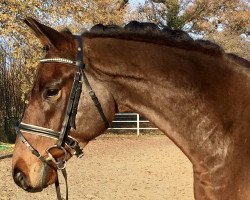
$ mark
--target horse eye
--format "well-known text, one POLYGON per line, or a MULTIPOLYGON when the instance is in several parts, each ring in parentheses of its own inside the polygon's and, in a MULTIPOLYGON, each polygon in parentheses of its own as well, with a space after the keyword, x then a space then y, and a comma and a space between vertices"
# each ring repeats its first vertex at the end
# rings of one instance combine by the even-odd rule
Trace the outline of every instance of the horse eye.
POLYGON ((48 89, 46 92, 46 98, 52 97, 57 95, 58 94, 60 90, 58 89, 48 89))
POLYGON ((49 47, 50 49, 49 45, 45 45, 44 47, 43 45, 43 49, 42 47, 43 51, 47 52, 48 50, 49 52, 49 47))

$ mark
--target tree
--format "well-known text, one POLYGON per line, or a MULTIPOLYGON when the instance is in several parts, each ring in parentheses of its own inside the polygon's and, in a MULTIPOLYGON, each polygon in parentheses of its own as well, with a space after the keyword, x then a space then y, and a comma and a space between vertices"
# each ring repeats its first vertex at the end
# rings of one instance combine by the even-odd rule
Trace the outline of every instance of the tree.
POLYGON ((31 87, 38 60, 42 55, 42 47, 39 41, 34 36, 27 26, 23 23, 23 19, 28 16, 33 17, 48 25, 61 29, 66 26, 70 28, 75 33, 81 33, 82 27, 90 27, 94 24, 99 23, 103 23, 108 24, 113 23, 121 25, 124 23, 124 15, 129 9, 127 5, 129 0, 118 0, 114 1, 108 0, 98 0, 92 1, 82 0, 70 1, 62 0, 53 1, 47 0, 43 1, 35 0, 0 0, 0 65, 0 136, 0 140, 7 140, 11 141, 11 127, 9 121, 14 118, 20 118, 25 102, 27 102, 28 94, 31 87), (5 136, 3 133, 3 129, 5 129, 5 136))
POLYGON ((60 1, 17 0, 1 0, 0 9, 0 38, 14 48, 8 48, 11 57, 15 58, 16 61, 19 61, 20 66, 24 71, 24 76, 21 78, 22 82, 22 90, 24 94, 23 97, 24 99, 30 88, 32 81, 31 77, 33 77, 38 58, 41 57, 42 52, 40 43, 34 36, 28 28, 22 21, 27 16, 31 16, 39 20, 48 25, 62 29, 63 26, 67 26, 74 32, 80 33, 83 27, 89 27, 96 23, 100 23, 111 24, 109 23, 123 24, 124 20, 122 20, 127 9, 128 0, 122 0, 113 1, 109 0, 103 0, 89 1, 85 0, 69 1, 64 0, 60 1))
POLYGON ((222 45, 226 51, 233 52, 250 60, 249 50, 249 40, 245 39, 250 36, 250 7, 247 1, 239 0, 164 0, 149 0, 139 7, 138 12, 140 12, 146 20, 153 21, 162 27, 167 26, 173 29, 181 29, 195 35, 195 37, 201 36, 206 39, 212 40, 222 45))
POLYGON ((13 66, 9 67, 12 61, 8 59, 7 53, 4 48, 0 46, 0 82, 0 103, 1 101, 0 108, 0 141, 10 142, 14 142, 15 138, 15 135, 12 127, 15 125, 18 120, 18 116, 20 116, 22 112, 24 104, 20 101, 21 97, 20 78, 20 69, 15 65, 11 65, 13 66))

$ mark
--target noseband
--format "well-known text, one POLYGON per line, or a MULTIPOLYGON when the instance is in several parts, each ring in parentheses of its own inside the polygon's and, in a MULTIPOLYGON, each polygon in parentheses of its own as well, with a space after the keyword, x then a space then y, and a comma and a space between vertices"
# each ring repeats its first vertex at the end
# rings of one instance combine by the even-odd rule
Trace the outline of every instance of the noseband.
MULTIPOLYGON (((65 170, 66 164, 67 151, 65 149, 65 145, 73 151, 75 155, 79 158, 83 156, 83 151, 79 144, 77 140, 68 135, 71 128, 76 128, 75 121, 76 116, 81 93, 82 91, 82 81, 87 88, 89 92, 88 92, 96 107, 107 129, 109 127, 109 123, 104 113, 100 103, 94 92, 91 87, 87 78, 84 71, 85 65, 83 61, 84 56, 81 36, 75 36, 78 43, 77 52, 77 58, 75 61, 64 58, 49 58, 40 60, 41 63, 59 63, 72 65, 77 67, 77 71, 75 75, 70 94, 64 118, 60 132, 53 131, 54 130, 21 122, 18 128, 16 128, 16 132, 20 139, 34 155, 38 158, 47 166, 51 166, 50 162, 52 161, 56 168, 63 171, 62 172, 66 182, 66 199, 68 199, 67 175, 65 170), (21 131, 32 134, 51 138, 57 140, 56 144, 46 150, 47 154, 46 157, 41 155, 28 141, 24 136, 21 131), (53 155, 49 152, 53 148, 57 148, 61 150, 64 154, 62 158, 58 159, 53 157, 53 155)), ((57 194, 57 198, 61 199, 59 184, 58 179, 55 183, 57 194)))

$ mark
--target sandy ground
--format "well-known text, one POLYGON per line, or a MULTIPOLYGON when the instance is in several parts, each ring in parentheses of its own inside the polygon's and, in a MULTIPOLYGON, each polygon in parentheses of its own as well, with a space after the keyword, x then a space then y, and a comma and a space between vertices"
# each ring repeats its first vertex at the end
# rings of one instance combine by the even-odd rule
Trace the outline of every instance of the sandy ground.
MULTIPOLYGON (((89 143, 85 149, 85 155, 82 159, 73 158, 69 161, 67 167, 69 187, 69 200, 75 200, 140 200, 193 200, 193 181, 191 164, 181 151, 165 136, 161 135, 127 136, 104 135, 89 143)), ((0 160, 0 200, 55 200, 56 196, 54 186, 51 186, 39 193, 27 193, 14 184, 11 174, 11 159, 0 160)), ((65 185, 61 178, 61 186, 63 191, 65 185)))

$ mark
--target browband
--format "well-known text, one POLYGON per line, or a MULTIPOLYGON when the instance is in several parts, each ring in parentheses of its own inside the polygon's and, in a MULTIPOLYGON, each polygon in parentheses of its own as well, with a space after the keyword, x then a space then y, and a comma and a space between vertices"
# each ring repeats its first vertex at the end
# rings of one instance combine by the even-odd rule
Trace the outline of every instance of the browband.
POLYGON ((46 58, 48 59, 44 58, 46 59, 40 59, 40 62, 43 63, 50 63, 48 62, 55 63, 53 62, 60 63, 71 64, 76 65, 76 61, 68 60, 70 59, 60 58, 46 58))

